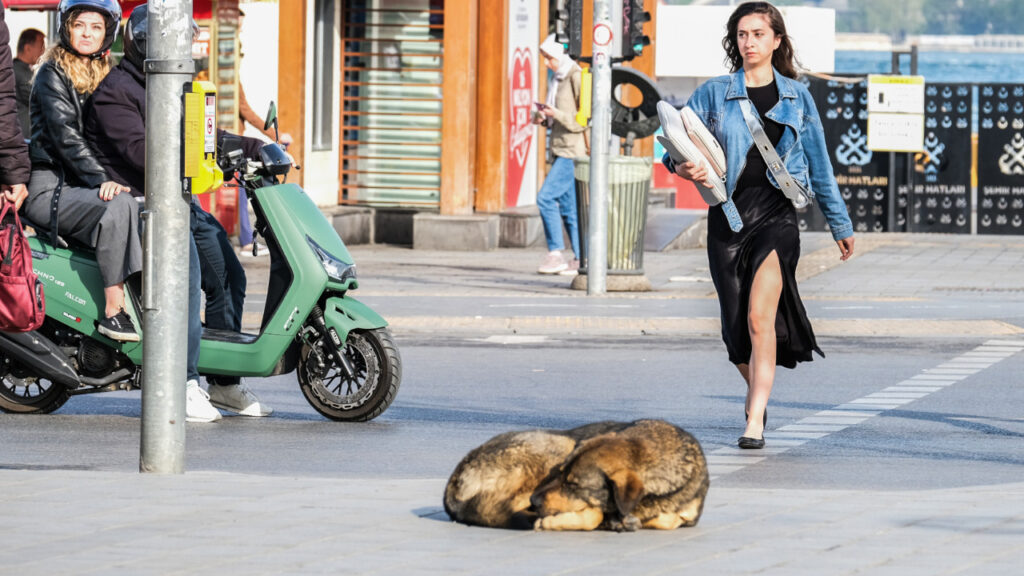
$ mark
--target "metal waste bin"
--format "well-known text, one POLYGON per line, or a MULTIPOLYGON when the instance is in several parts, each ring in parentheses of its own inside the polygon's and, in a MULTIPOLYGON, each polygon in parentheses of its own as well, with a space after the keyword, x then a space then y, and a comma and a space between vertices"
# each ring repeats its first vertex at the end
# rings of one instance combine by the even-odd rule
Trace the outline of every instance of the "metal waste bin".
MULTIPOLYGON (((643 252, 648 200, 653 167, 653 159, 627 156, 613 156, 608 159, 608 238, 607 263, 609 275, 643 275, 643 252)), ((575 162, 575 177, 578 221, 581 251, 580 274, 586 274, 588 260, 590 181, 590 158, 577 158, 575 162)))

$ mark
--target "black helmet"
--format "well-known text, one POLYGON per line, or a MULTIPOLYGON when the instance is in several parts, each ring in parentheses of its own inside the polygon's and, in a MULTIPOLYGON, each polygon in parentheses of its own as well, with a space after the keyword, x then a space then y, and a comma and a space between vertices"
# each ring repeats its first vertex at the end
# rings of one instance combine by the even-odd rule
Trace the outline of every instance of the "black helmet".
POLYGON ((58 27, 59 33, 59 43, 65 49, 77 55, 90 57, 96 59, 102 58, 114 43, 120 23, 121 9, 117 0, 61 0, 58 7, 59 17, 58 27), (70 31, 67 26, 67 20, 74 11, 90 11, 99 13, 105 19, 105 36, 101 48, 95 53, 86 55, 78 54, 71 45, 70 31))
POLYGON ((145 3, 133 9, 128 18, 124 32, 124 57, 142 71, 147 54, 148 7, 145 3))
MULTIPOLYGON (((147 54, 148 8, 146 4, 142 4, 133 9, 125 25, 124 52, 125 57, 140 70, 142 70, 147 54)), ((190 18, 190 23, 193 37, 198 34, 199 28, 195 21, 190 18)))

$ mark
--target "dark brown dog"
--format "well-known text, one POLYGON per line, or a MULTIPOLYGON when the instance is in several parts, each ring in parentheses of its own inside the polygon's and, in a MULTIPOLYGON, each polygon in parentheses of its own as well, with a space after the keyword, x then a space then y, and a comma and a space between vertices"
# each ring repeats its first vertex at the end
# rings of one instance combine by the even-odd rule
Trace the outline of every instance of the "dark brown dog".
POLYGON ((531 498, 532 510, 536 513, 535 528, 541 530, 591 530, 601 527, 622 531, 632 531, 641 528, 672 529, 696 524, 701 514, 709 483, 706 461, 698 441, 681 428, 660 420, 640 420, 618 430, 582 440, 561 466, 544 481, 531 498))
POLYGON ((625 424, 613 422, 600 422, 565 431, 533 430, 506 433, 496 436, 470 452, 456 467, 447 484, 444 496, 444 507, 450 518, 462 523, 482 526, 531 529, 537 517, 530 509, 530 497, 542 481, 570 455, 580 440, 622 428, 625 424))

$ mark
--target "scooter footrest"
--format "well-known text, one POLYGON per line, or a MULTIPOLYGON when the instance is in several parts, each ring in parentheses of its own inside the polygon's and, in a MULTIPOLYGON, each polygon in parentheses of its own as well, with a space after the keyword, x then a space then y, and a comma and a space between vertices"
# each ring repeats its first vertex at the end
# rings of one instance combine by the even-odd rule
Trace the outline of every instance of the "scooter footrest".
POLYGON ((249 344, 253 343, 258 339, 259 335, 255 334, 241 333, 228 330, 208 328, 204 327, 202 335, 203 340, 242 344, 249 344))

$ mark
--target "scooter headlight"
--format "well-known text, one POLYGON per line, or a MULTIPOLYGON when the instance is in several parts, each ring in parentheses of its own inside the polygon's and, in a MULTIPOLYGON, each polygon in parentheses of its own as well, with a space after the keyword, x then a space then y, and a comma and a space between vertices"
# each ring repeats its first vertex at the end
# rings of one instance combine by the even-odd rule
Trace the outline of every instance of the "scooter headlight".
POLYGON ((354 263, 347 263, 329 253, 320 246, 312 239, 307 236, 307 242, 313 251, 317 256, 327 275, 336 282, 343 283, 356 280, 356 267, 354 263))

